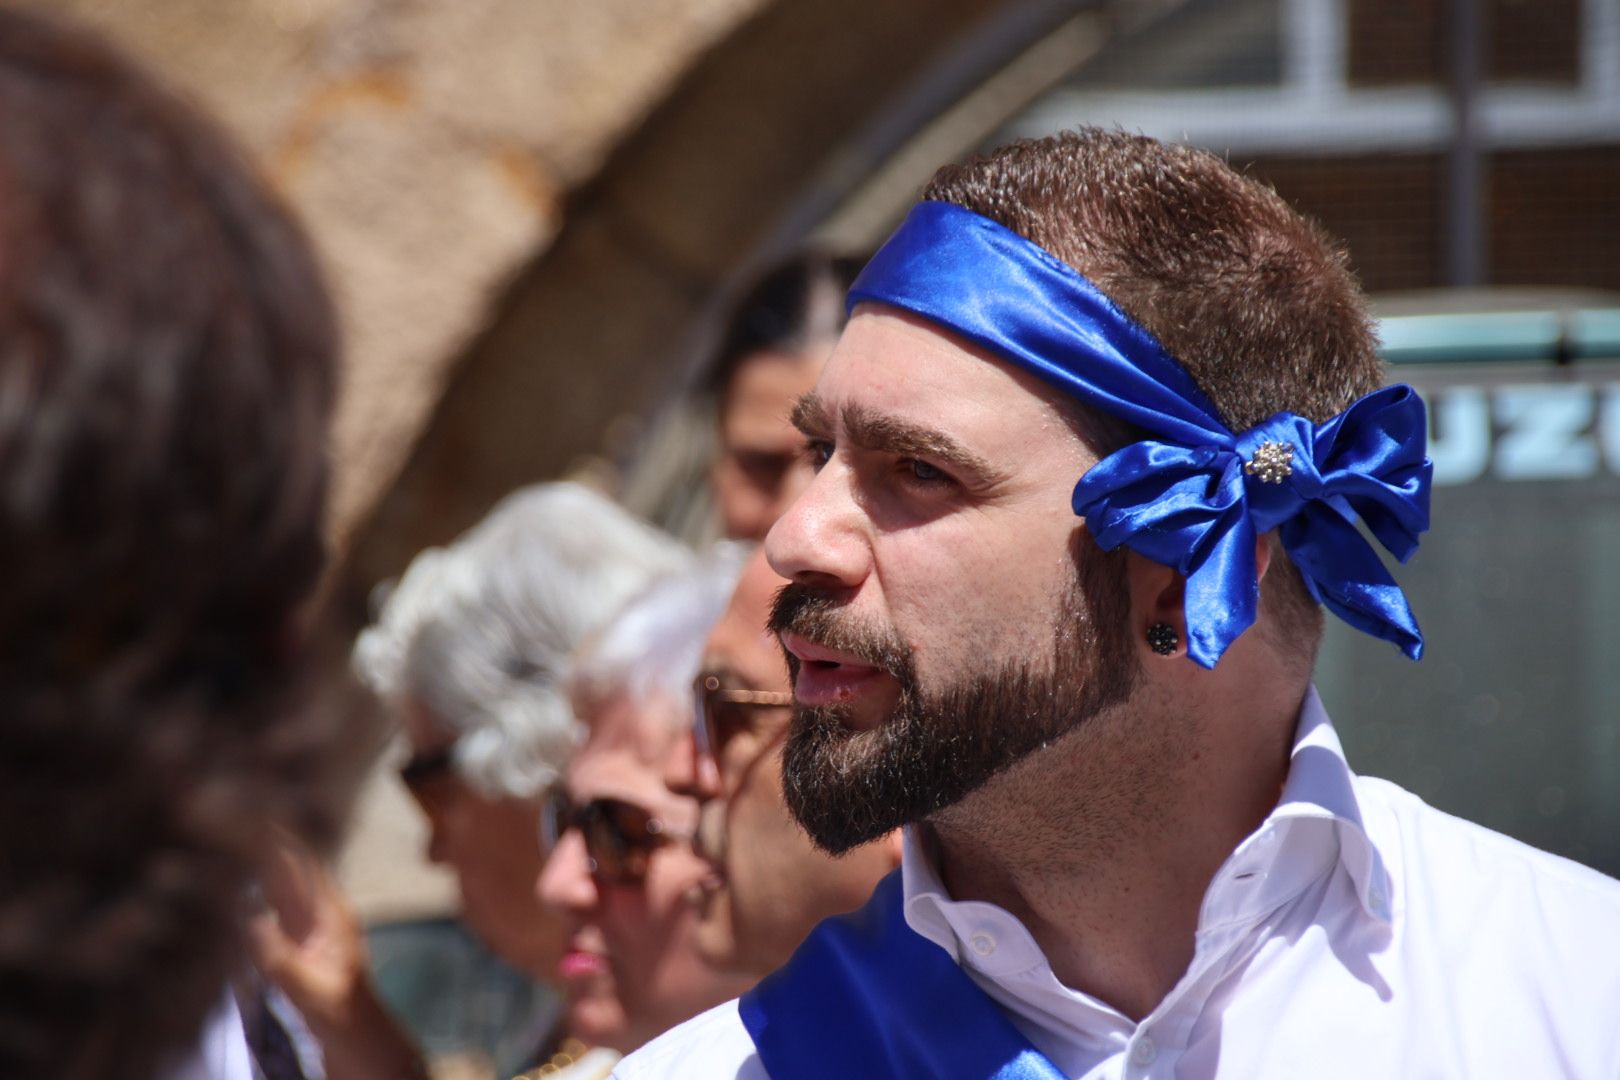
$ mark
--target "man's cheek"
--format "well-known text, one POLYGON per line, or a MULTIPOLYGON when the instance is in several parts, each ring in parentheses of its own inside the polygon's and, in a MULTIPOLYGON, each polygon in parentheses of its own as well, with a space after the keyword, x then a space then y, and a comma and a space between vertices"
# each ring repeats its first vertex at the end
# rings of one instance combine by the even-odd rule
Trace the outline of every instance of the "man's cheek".
POLYGON ((747 781, 728 803, 725 840, 732 876, 745 876, 761 856, 766 845, 761 836, 760 818, 770 814, 770 805, 759 798, 759 784, 747 781))
POLYGON ((717 762, 717 766, 721 776, 722 797, 729 803, 734 802, 751 782, 758 762, 758 755, 753 745, 754 741, 747 733, 739 733, 731 737, 726 743, 717 762))

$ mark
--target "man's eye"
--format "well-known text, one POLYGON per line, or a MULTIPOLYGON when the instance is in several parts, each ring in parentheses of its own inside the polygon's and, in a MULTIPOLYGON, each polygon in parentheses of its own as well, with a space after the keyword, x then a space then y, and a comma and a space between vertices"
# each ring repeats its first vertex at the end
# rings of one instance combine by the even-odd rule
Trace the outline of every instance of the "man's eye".
POLYGON ((832 445, 829 441, 812 439, 807 441, 804 453, 812 468, 818 471, 827 463, 831 456, 833 451, 832 445))
POLYGON ((795 456, 792 452, 776 453, 757 451, 737 451, 734 456, 736 463, 745 476, 760 487, 768 487, 778 485, 795 464, 795 456))
POLYGON ((902 463, 902 467, 908 471, 913 479, 924 484, 940 484, 949 482, 949 477, 939 469, 924 461, 916 459, 908 459, 902 463))

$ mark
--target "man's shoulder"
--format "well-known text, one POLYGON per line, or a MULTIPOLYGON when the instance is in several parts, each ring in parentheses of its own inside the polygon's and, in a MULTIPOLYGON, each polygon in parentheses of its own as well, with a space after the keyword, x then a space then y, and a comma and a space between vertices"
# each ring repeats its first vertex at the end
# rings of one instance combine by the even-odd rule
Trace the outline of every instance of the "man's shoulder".
POLYGON ((1598 904, 1620 905, 1620 882, 1580 863, 1533 846, 1505 834, 1433 806, 1391 781, 1368 777, 1355 778, 1360 801, 1378 805, 1398 831, 1402 860, 1439 858, 1455 870, 1476 869, 1496 875, 1502 874, 1532 876, 1564 884, 1574 893, 1598 904))
POLYGON ((655 1078, 700 1076, 717 1080, 770 1080, 755 1050, 754 1044, 739 1015, 737 999, 733 999, 679 1025, 639 1049, 620 1062, 612 1075, 615 1080, 651 1080, 655 1078))
POLYGON ((1620 1041, 1614 1021, 1614 1003, 1620 1000, 1620 883, 1590 868, 1437 809, 1388 781, 1357 778, 1357 796, 1365 824, 1392 879, 1394 948, 1374 964, 1405 984, 1406 1010, 1419 1012, 1437 1028, 1460 1033, 1473 1054, 1500 1052, 1521 1059, 1562 1061, 1561 1075, 1620 1076, 1620 1041))
POLYGON ((1614 942, 1613 950, 1620 955, 1620 882, 1570 859, 1534 847, 1484 826, 1440 810, 1390 781, 1357 777, 1358 800, 1369 813, 1368 828, 1395 877, 1397 894, 1410 915, 1440 909, 1456 924, 1467 925, 1459 908, 1466 907, 1475 918, 1494 916, 1521 923, 1520 942, 1534 925, 1547 933, 1614 942))

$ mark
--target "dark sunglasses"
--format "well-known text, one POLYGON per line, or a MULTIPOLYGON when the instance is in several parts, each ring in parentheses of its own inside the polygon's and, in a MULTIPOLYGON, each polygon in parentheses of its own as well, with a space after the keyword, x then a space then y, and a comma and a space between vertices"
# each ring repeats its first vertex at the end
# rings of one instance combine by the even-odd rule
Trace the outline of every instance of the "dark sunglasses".
POLYGON ((601 881, 618 884, 630 884, 644 881, 651 855, 667 843, 690 840, 691 836, 670 829, 649 811, 619 799, 602 797, 576 807, 565 791, 559 789, 552 792, 542 805, 540 831, 543 850, 550 853, 566 832, 577 829, 583 839, 592 874, 601 881))
POLYGON ((791 707, 794 699, 790 692, 739 689, 726 687, 718 673, 699 674, 694 684, 695 708, 694 736, 699 752, 712 758, 716 756, 735 733, 753 725, 753 713, 758 709, 791 707))
POLYGON ((449 772, 453 763, 453 752, 450 746, 437 751, 414 755, 399 769, 398 775, 403 784, 409 789, 416 789, 425 783, 449 772))

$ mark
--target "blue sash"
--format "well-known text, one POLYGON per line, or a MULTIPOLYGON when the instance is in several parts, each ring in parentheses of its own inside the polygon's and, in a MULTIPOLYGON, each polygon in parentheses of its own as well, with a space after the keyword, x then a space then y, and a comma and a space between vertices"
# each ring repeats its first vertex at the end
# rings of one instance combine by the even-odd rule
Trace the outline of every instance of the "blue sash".
POLYGON ((940 947, 915 933, 904 920, 901 875, 897 869, 880 882, 869 902, 855 913, 823 921, 783 966, 739 1000, 739 1013, 772 1080, 822 1080, 826 1077, 925 1080, 1062 1080, 1063 1074, 1027 1042, 997 1006, 940 947))

